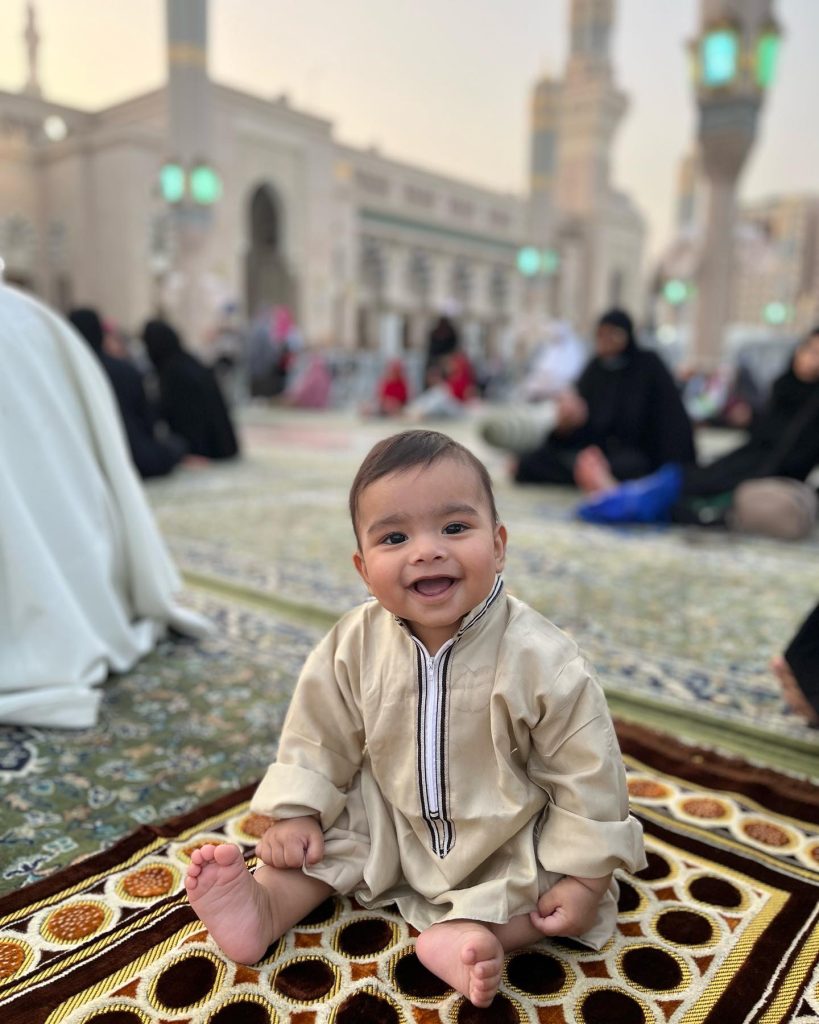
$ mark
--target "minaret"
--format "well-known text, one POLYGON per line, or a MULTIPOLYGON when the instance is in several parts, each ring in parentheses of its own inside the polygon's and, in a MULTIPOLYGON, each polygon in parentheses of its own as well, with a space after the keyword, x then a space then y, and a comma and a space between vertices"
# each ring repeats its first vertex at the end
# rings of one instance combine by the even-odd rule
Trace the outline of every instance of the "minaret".
POLYGON ((28 77, 22 91, 27 95, 39 97, 43 94, 39 82, 37 65, 40 37, 36 23, 36 13, 33 2, 29 2, 27 6, 26 23, 24 38, 27 53, 28 77))
POLYGON ((596 71, 610 74, 610 38, 614 17, 614 0, 573 0, 571 10, 570 33, 570 53, 569 74, 573 67, 585 74, 596 71))
POLYGON ((184 173, 185 195, 171 207, 174 230, 173 278, 178 282, 176 300, 169 302, 171 318, 181 330, 188 344, 195 349, 201 348, 213 314, 206 287, 212 231, 213 207, 199 203, 193 193, 191 172, 196 168, 212 165, 212 93, 207 67, 207 0, 166 0, 168 76, 167 92, 168 116, 165 160, 180 165, 184 173))
POLYGON ((208 159, 211 140, 210 124, 211 120, 210 82, 207 69, 207 0, 166 0, 168 79, 168 155, 189 168, 196 160, 208 159))
POLYGON ((724 335, 732 313, 734 241, 737 184, 757 135, 759 113, 772 78, 780 32, 774 16, 774 0, 700 0, 700 35, 691 43, 696 75, 696 98, 699 111, 698 140, 707 187, 705 233, 697 275, 696 319, 689 359, 697 367, 710 371, 724 358, 724 335))
POLYGON ((610 40, 615 10, 614 0, 572 0, 570 55, 563 90, 558 152, 557 185, 557 205, 563 214, 589 216, 608 201, 610 190, 610 153, 615 131, 627 108, 626 97, 614 85, 610 54, 610 40))
POLYGON ((530 238, 536 245, 544 245, 551 240, 554 212, 553 207, 557 165, 557 150, 560 115, 561 82, 544 74, 536 83, 533 91, 531 107, 530 198, 530 238))

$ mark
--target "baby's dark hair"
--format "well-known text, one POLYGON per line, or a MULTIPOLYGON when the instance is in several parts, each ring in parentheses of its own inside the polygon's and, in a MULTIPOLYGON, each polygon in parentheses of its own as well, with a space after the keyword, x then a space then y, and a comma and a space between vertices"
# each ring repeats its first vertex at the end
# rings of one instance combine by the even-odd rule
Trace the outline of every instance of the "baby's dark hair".
POLYGON ((446 457, 453 458, 471 467, 476 471, 489 503, 493 524, 499 521, 490 475, 482 462, 463 445, 446 435, 436 431, 418 429, 395 434, 376 443, 362 462, 352 484, 349 496, 349 508, 354 530, 358 539, 357 521, 359 497, 365 488, 387 475, 417 466, 429 466, 446 457))

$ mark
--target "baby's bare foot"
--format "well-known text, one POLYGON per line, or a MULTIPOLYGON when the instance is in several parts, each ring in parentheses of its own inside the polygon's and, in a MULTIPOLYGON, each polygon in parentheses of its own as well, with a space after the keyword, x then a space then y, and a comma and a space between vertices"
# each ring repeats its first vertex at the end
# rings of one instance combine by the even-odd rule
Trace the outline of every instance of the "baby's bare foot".
POLYGON ((192 907, 215 941, 228 956, 240 963, 252 964, 260 959, 274 938, 274 925, 268 892, 253 877, 245 865, 241 850, 233 844, 205 845, 193 851, 185 882, 188 897, 192 907))
POLYGON ((490 1005, 499 987, 504 956, 503 948, 498 938, 487 928, 471 922, 444 922, 429 929, 420 935, 416 943, 417 954, 422 963, 431 971, 465 996, 475 1007, 486 1007, 490 1005))
POLYGON ((776 676, 781 686, 784 700, 790 708, 803 717, 812 725, 819 725, 819 715, 804 695, 785 658, 778 654, 771 659, 770 667, 776 676))

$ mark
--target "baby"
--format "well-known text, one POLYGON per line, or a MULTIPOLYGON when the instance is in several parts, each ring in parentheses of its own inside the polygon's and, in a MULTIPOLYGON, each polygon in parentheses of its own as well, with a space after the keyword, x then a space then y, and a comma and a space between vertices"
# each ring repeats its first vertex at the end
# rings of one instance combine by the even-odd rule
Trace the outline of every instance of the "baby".
POLYGON ((375 599, 347 613, 307 659, 283 727, 277 758, 256 791, 251 807, 275 820, 255 849, 262 863, 252 875, 235 845, 206 845, 194 851, 185 884, 192 907, 227 955, 247 964, 261 959, 268 946, 334 892, 351 893, 367 908, 392 904, 418 930, 417 956, 429 969, 478 1006, 489 1006, 499 986, 504 953, 549 936, 570 936, 599 949, 615 930, 617 889, 613 869, 639 870, 645 864, 641 827, 629 814, 624 769, 604 696, 573 641, 519 600, 506 594, 501 579, 508 533, 499 521, 487 469, 466 448, 438 432, 413 429, 378 442, 365 459, 351 487, 350 509, 357 542, 354 565, 375 599))

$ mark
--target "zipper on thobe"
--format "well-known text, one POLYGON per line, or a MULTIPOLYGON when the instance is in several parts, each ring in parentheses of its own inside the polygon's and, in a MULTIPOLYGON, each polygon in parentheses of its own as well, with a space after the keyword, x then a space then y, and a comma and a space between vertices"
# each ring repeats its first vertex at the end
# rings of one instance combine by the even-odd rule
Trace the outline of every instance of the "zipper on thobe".
POLYGON ((446 816, 446 796, 444 789, 446 714, 445 701, 447 654, 455 642, 455 637, 446 642, 432 657, 417 638, 413 638, 418 649, 419 659, 419 675, 424 674, 420 697, 419 733, 420 753, 420 783, 423 815, 429 828, 433 850, 441 858, 445 857, 454 843, 454 827, 446 816))

